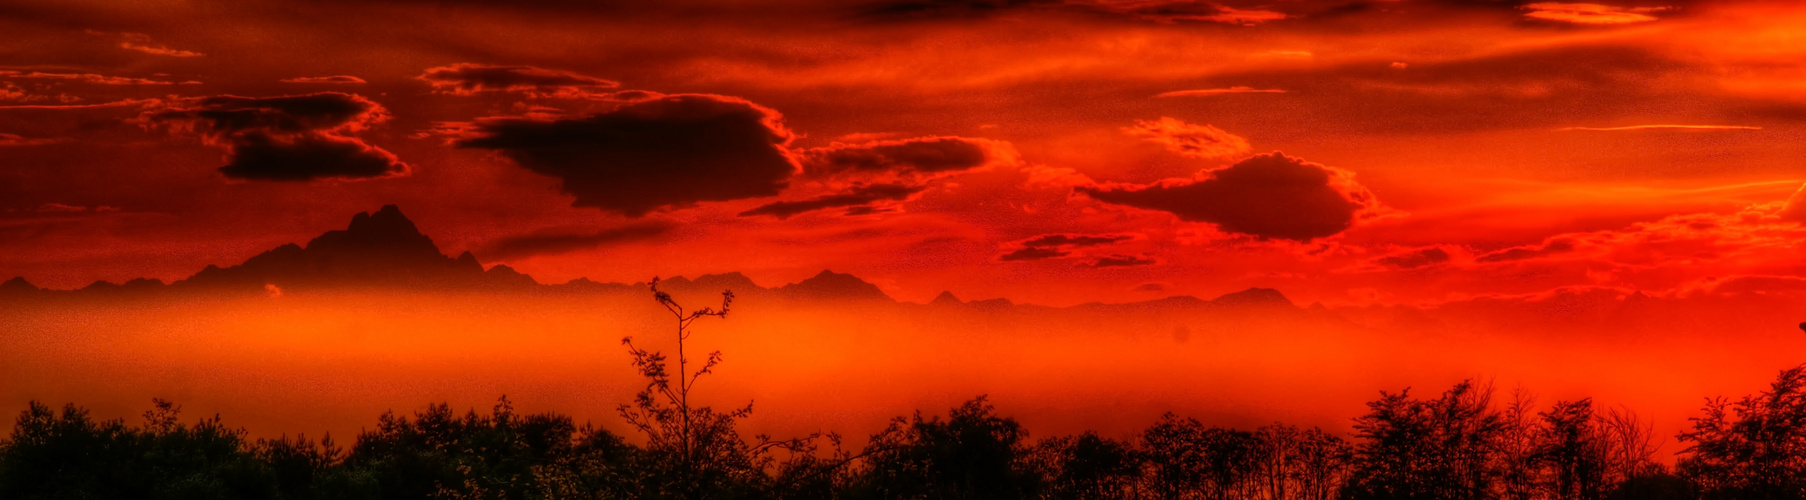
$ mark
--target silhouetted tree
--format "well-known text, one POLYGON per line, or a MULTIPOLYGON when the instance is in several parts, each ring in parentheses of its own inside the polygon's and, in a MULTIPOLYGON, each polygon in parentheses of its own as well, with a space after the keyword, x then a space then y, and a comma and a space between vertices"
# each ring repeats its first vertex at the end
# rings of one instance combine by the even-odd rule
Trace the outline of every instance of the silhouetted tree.
MULTIPOLYGON (((1596 418, 1607 442, 1606 480, 1608 484, 1622 484, 1646 477, 1672 477, 1666 467, 1653 461, 1661 443, 1656 441, 1652 423, 1646 423, 1629 409, 1620 407, 1611 409, 1596 418)), ((1664 481, 1656 481, 1651 484, 1660 484, 1664 481)))
POLYGON ((1806 365, 1782 371, 1766 391, 1728 403, 1724 398, 1709 399, 1704 409, 1705 416, 1692 419, 1692 429, 1680 433, 1679 440, 1689 443, 1677 464, 1680 474, 1696 483, 1706 498, 1773 499, 1806 499, 1806 365))
POLYGON ((874 435, 867 449, 868 456, 865 470, 851 481, 850 492, 854 498, 892 499, 1019 499, 1034 498, 1040 486, 1038 475, 1027 461, 1028 451, 1023 442, 1027 434, 1015 420, 995 415, 995 409, 981 396, 952 410, 947 419, 925 418, 918 412, 912 419, 897 418, 883 431, 874 435))
POLYGON ((555 462, 558 457, 569 455, 576 431, 569 417, 552 414, 518 416, 507 399, 502 397, 487 416, 471 410, 460 418, 445 404, 430 405, 410 418, 389 413, 382 416, 375 430, 363 432, 345 460, 345 465, 370 476, 378 486, 382 498, 523 498, 540 488, 534 467, 555 462))
POLYGON ((1506 427, 1500 412, 1491 409, 1491 388, 1463 381, 1436 399, 1420 400, 1410 398, 1407 391, 1394 394, 1382 392, 1381 399, 1368 403, 1370 412, 1356 419, 1357 435, 1362 441, 1358 448, 1353 474, 1342 494, 1348 499, 1466 500, 1496 498, 1495 483, 1500 475, 1493 454, 1497 440, 1506 427))
POLYGON ((1542 467, 1537 458, 1537 441, 1538 424, 1534 419, 1535 397, 1521 387, 1513 392, 1512 400, 1501 413, 1502 429, 1498 437, 1495 459, 1499 477, 1497 485, 1501 500, 1530 500, 1539 496, 1542 492, 1544 480, 1542 467))
POLYGON ((635 396, 633 403, 619 406, 621 416, 647 437, 650 490, 660 495, 686 499, 743 497, 769 495, 774 486, 766 472, 779 466, 769 452, 775 449, 786 449, 796 452, 810 447, 814 436, 780 441, 759 434, 750 445, 738 434, 735 423, 751 415, 752 404, 720 413, 709 407, 694 407, 688 399, 698 379, 711 372, 722 360, 720 351, 711 352, 698 370, 689 371, 685 343, 693 333, 691 324, 704 317, 726 317, 734 298, 732 291, 723 291, 721 307, 687 310, 659 288, 656 276, 648 285, 655 299, 673 315, 678 352, 675 385, 668 369, 668 360, 662 353, 638 348, 629 337, 623 339, 640 374, 648 379, 648 385, 635 396))
POLYGON ((1091 431, 1079 435, 1047 438, 1037 443, 1032 453, 1037 469, 1046 482, 1045 498, 1057 499, 1110 499, 1123 498, 1130 493, 1140 472, 1140 456, 1131 444, 1098 436, 1091 431))
POLYGON ((1343 439, 1316 428, 1300 434, 1291 476, 1296 484, 1290 497, 1302 500, 1328 500, 1337 497, 1338 491, 1346 480, 1350 471, 1350 463, 1354 453, 1351 445, 1343 439))
POLYGON ((1195 419, 1181 419, 1169 413, 1143 433, 1142 439, 1150 470, 1150 489, 1161 498, 1197 498, 1218 499, 1247 497, 1262 486, 1255 476, 1263 447, 1256 433, 1204 426, 1195 419))
POLYGON ((1607 491, 1606 472, 1610 455, 1608 439, 1596 424, 1590 398, 1571 402, 1558 402, 1551 408, 1539 414, 1542 424, 1537 435, 1537 461, 1548 469, 1548 498, 1560 500, 1594 500, 1602 498, 1607 491))
POLYGON ((587 425, 577 430, 574 442, 566 452, 556 455, 551 462, 533 467, 539 497, 548 498, 614 499, 658 498, 658 491, 648 487, 646 462, 647 458, 644 452, 613 433, 587 425))
POLYGON ((0 452, 0 498, 15 499, 141 498, 146 499, 241 499, 274 498, 278 495, 275 477, 256 457, 244 452, 243 431, 225 428, 216 417, 188 425, 178 422, 180 408, 168 402, 156 399, 154 408, 146 412, 143 426, 132 428, 117 420, 94 422, 86 411, 69 404, 59 412, 34 401, 19 417, 11 435, 0 452))

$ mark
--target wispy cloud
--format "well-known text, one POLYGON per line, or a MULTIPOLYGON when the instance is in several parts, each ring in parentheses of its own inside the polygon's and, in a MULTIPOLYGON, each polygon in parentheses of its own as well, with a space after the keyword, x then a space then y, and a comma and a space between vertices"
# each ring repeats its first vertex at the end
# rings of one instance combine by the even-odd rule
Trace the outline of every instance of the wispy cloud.
POLYGON ((286 83, 328 84, 364 84, 368 82, 358 77, 347 75, 334 75, 332 76, 310 77, 299 77, 283 79, 279 82, 286 83))
POLYGON ((1598 4, 1574 3, 1540 2, 1525 5, 1521 8, 1528 10, 1525 17, 1534 19, 1582 24, 1624 24, 1654 21, 1658 19, 1649 13, 1671 10, 1673 7, 1639 7, 1631 8, 1598 4))
POLYGON ((42 104, 10 105, 0 106, 0 110, 64 110, 87 109, 117 107, 144 106, 154 105, 163 102, 158 99, 126 99, 112 102, 89 104, 42 104))
POLYGON ((19 146, 30 146, 61 143, 74 141, 72 138, 59 137, 53 138, 29 138, 14 134, 0 133, 0 147, 19 146))
POLYGON ((200 57, 205 55, 199 52, 176 49, 161 45, 153 45, 151 38, 147 35, 135 33, 122 33, 124 40, 118 45, 124 49, 150 54, 173 57, 200 57))
POLYGON ((128 77, 111 76, 87 73, 47 73, 31 71, 0 70, 0 78, 26 79, 73 80, 102 85, 173 85, 175 82, 128 77))
POLYGON ((1626 131, 1649 130, 1762 130, 1762 127, 1756 126, 1726 125, 1693 125, 1671 124, 1653 124, 1649 125, 1641 125, 1610 127, 1565 127, 1556 130, 1561 131, 1626 131))
POLYGON ((1225 88, 1186 90, 1165 92, 1155 96, 1160 98, 1179 97, 1204 96, 1213 96, 1225 94, 1256 93, 1285 93, 1288 91, 1281 89, 1257 89, 1245 86, 1234 86, 1225 88))

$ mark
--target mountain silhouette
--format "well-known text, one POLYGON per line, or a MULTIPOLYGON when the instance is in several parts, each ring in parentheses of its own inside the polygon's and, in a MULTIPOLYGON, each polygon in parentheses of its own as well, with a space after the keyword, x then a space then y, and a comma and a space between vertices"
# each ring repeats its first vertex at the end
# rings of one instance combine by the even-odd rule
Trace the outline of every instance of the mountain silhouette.
POLYGON ((0 284, 0 295, 19 295, 32 294, 41 290, 38 287, 30 283, 24 277, 15 277, 0 284))
POLYGON ((805 299, 869 300, 893 301, 893 299, 883 292, 879 287, 850 274, 836 273, 830 270, 823 270, 821 273, 797 283, 790 284, 777 288, 777 292, 790 298, 805 299))
POLYGON ((928 303, 932 306, 953 306, 966 305, 965 301, 960 299, 949 291, 943 291, 928 303))
POLYGON ((386 205, 376 212, 355 214, 346 229, 329 231, 311 240, 305 245, 287 244, 254 256, 237 266, 225 267, 209 266, 189 278, 171 285, 186 288, 261 289, 268 285, 283 287, 368 286, 520 286, 536 284, 531 278, 503 265, 487 270, 468 251, 455 258, 444 255, 433 241, 425 235, 394 205, 386 205))
POLYGON ((1256 306, 1276 306, 1292 308, 1297 306, 1278 290, 1267 288, 1253 287, 1245 290, 1220 296, 1210 301, 1212 305, 1239 307, 1256 306))

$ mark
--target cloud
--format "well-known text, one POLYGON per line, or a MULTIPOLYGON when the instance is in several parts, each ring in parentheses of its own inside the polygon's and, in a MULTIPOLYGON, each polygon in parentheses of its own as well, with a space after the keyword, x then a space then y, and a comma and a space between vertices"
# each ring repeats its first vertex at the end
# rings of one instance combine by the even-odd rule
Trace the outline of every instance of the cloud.
POLYGON ((649 239, 666 233, 675 227, 672 223, 657 221, 646 221, 634 224, 590 232, 542 232, 504 237, 482 246, 476 253, 489 259, 506 260, 543 255, 554 255, 595 248, 605 245, 649 239))
POLYGON ((493 118, 478 120, 452 142, 459 147, 495 150, 526 169, 562 180, 561 190, 575 197, 573 206, 592 207, 637 217, 658 209, 680 208, 706 201, 723 201, 779 195, 798 168, 786 147, 795 135, 784 127, 779 112, 736 97, 691 94, 625 104, 613 110, 577 118, 493 118))
POLYGON ((1681 287, 1687 291, 1701 291, 1717 294, 1762 294, 1778 292, 1791 292, 1806 291, 1806 277, 1762 275, 1734 275, 1736 276, 1712 277, 1687 284, 1681 287))
POLYGON ((1021 242, 1020 245, 1027 247, 1083 247, 1103 245, 1134 239, 1135 235, 1121 234, 1089 235, 1081 234, 1049 234, 1032 238, 1021 242))
POLYGON ((1806 183, 1799 187, 1785 202, 1781 209, 1777 214, 1778 218, 1783 221, 1801 223, 1806 223, 1806 183))
POLYGON ((31 79, 72 80, 101 85, 174 85, 174 82, 139 78, 111 76, 87 73, 47 73, 32 71, 25 72, 10 70, 0 70, 0 78, 31 79))
POLYGON ((63 213, 82 212, 88 209, 84 206, 71 205, 60 203, 50 202, 52 203, 45 203, 36 208, 36 212, 47 213, 63 213))
POLYGON ((399 176, 408 173, 408 167, 392 153, 366 144, 357 139, 326 134, 305 134, 281 136, 258 132, 244 134, 235 138, 229 147, 229 163, 218 170, 228 178, 273 181, 305 181, 328 178, 347 179, 364 179, 399 176))
POLYGON ((40 104, 10 105, 0 106, 0 109, 11 110, 70 110, 91 109, 115 107, 147 107, 159 105, 164 102, 159 99, 127 99, 103 103, 87 104, 40 104))
POLYGON ((1072 253, 1055 248, 1041 247, 1025 247, 1008 253, 998 257, 1002 261, 1020 261, 1039 260, 1069 256, 1072 253))
POLYGON ((53 138, 27 138, 16 134, 0 133, 0 147, 32 146, 72 142, 72 138, 61 137, 53 138))
POLYGON ((1093 260, 1086 264, 1085 267, 1097 268, 1118 267, 1128 267, 1154 265, 1158 261, 1144 256, 1133 256, 1117 254, 1106 255, 1093 260))
POLYGON ((1288 17, 1285 13, 1270 10, 1250 9, 1240 9, 1212 2, 1185 0, 1091 0, 1087 2, 1073 2, 1093 5, 1103 10, 1163 23, 1170 23, 1182 21, 1212 22, 1248 26, 1284 19, 1288 17))
POLYGON ((1360 216, 1379 207, 1373 195, 1353 180, 1353 173, 1273 152, 1249 158, 1224 169, 1209 171, 1210 178, 1182 180, 1173 179, 1149 185, 1121 185, 1079 186, 1077 190, 1101 202, 1168 212, 1185 221, 1213 223, 1223 231, 1254 236, 1258 238, 1306 241, 1338 234, 1350 228, 1360 216))
POLYGON ((456 95, 474 95, 480 92, 518 92, 537 97, 584 98, 593 96, 598 90, 619 87, 617 82, 570 72, 547 69, 530 66, 502 66, 467 63, 461 63, 448 66, 431 68, 417 78, 430 83, 435 91, 456 95))
POLYGON ((1444 264, 1451 260, 1450 254, 1442 248, 1436 247, 1430 247, 1381 257, 1374 260, 1375 264, 1385 267, 1400 269, 1414 269, 1444 264))
POLYGON ((1641 125, 1610 127, 1565 127, 1556 130, 1561 131, 1629 131, 1652 130, 1762 130, 1762 127, 1756 126, 1722 125, 1689 125, 1667 124, 1656 124, 1652 125, 1641 125))
POLYGON ((1234 87, 1175 91, 1165 92, 1155 96, 1162 98, 1178 97, 1211 96, 1227 94, 1256 93, 1285 93, 1288 91, 1281 89, 1257 89, 1245 86, 1232 86, 1234 87))
POLYGON ((1574 240, 1563 238, 1555 238, 1538 245, 1513 247, 1482 254, 1475 258, 1475 263, 1492 263, 1525 260, 1572 252, 1577 248, 1574 240))
POLYGON ((1194 125, 1168 116, 1152 121, 1138 120, 1134 126, 1122 128, 1127 133, 1164 146, 1171 152, 1185 156, 1204 159, 1237 157, 1247 154, 1250 150, 1250 144, 1244 139, 1209 125, 1194 125))
POLYGON ((279 82, 288 83, 321 84, 364 84, 368 82, 358 77, 347 75, 331 75, 333 76, 309 77, 299 77, 283 79, 279 82))
POLYGON ((1285 13, 1270 10, 1240 9, 1213 2, 1189 0, 893 0, 877 2, 863 6, 860 13, 862 17, 888 20, 980 18, 1014 10, 1036 9, 1073 11, 1112 15, 1161 23, 1190 22, 1212 22, 1247 26, 1288 18, 1285 13))
POLYGON ((257 98, 227 95, 181 99, 144 113, 139 119, 148 125, 168 127, 172 132, 198 135, 204 142, 227 149, 227 164, 219 169, 226 177, 236 179, 282 181, 302 181, 333 178, 346 180, 402 176, 409 172, 409 167, 387 151, 367 144, 350 135, 388 119, 387 111, 379 104, 354 94, 330 92, 300 95, 257 98))
POLYGON ((119 44, 120 48, 149 54, 183 58, 204 56, 204 54, 197 52, 170 48, 162 45, 153 45, 152 39, 147 35, 135 33, 122 33, 124 40, 119 44))
MULTIPOLYGON (((863 207, 870 208, 870 204, 881 201, 900 201, 925 190, 926 186, 884 183, 856 186, 845 192, 820 196, 806 200, 776 202, 760 206, 740 213, 741 217, 759 216, 763 215, 783 219, 806 212, 843 207, 863 207)), ((874 213, 864 210, 849 215, 861 215, 874 213)))
POLYGON ((890 172, 921 174, 935 174, 967 170, 994 164, 1015 162, 1017 158, 1016 150, 1007 142, 984 139, 944 136, 932 136, 895 140, 881 140, 855 144, 839 144, 806 150, 802 154, 805 171, 818 175, 846 173, 890 172))
POLYGON ((1520 8, 1530 11, 1524 14, 1526 18, 1581 24, 1592 24, 1596 25, 1636 23, 1654 21, 1659 19, 1648 14, 1672 9, 1669 7, 1644 7, 1630 8, 1597 4, 1577 3, 1540 2, 1525 5, 1520 8))
POLYGON ((1037 236, 1015 243, 1019 248, 1000 257, 1001 261, 1015 261, 1038 260, 1065 257, 1072 255, 1071 249, 1107 245, 1138 238, 1133 234, 1077 234, 1058 233, 1037 236))

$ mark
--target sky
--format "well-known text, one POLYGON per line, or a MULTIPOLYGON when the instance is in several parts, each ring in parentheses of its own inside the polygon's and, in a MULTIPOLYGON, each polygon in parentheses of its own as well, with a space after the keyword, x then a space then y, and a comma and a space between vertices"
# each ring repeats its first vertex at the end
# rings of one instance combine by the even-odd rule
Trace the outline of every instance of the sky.
POLYGON ((1593 289, 1671 298, 1806 289, 1801 158, 1806 132, 1806 10, 1790 2, 1684 1, 1581 3, 1470 0, 1208 1, 1153 0, 512 2, 459 1, 0 2, 0 273, 53 289, 145 277, 172 281, 341 227, 351 215, 395 203, 450 255, 469 250, 487 265, 506 264, 547 283, 741 271, 766 287, 797 281, 827 269, 858 275, 899 300, 925 302, 939 293, 1052 305, 1218 295, 1255 286, 1277 288, 1303 306, 1422 305, 1593 289))

